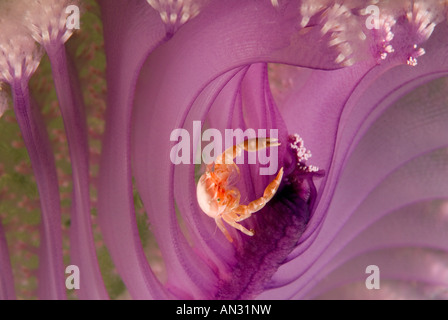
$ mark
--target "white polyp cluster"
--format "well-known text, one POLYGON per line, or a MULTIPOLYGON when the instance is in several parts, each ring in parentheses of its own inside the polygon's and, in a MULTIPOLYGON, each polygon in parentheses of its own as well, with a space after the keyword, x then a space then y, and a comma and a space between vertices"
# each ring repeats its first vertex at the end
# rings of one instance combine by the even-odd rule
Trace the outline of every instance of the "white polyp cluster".
POLYGON ((175 30, 188 21, 192 19, 198 15, 201 9, 205 4, 209 0, 147 0, 147 1, 151 7, 158 11, 162 20, 166 25, 175 30))
POLYGON ((407 64, 413 66, 417 66, 417 58, 425 54, 425 50, 418 45, 428 40, 432 34, 437 24, 441 22, 445 19, 445 1, 439 0, 414 0, 409 4, 409 8, 406 14, 406 17, 411 27, 416 39, 415 43, 412 45, 412 49, 407 60, 407 64))
POLYGON ((417 58, 425 53, 424 49, 419 46, 429 39, 437 24, 445 20, 448 14, 448 0, 344 0, 303 0, 300 9, 301 16, 300 25, 304 28, 310 26, 310 19, 314 19, 312 25, 318 24, 323 35, 329 35, 329 46, 335 48, 338 53, 334 61, 344 66, 348 66, 365 57, 364 53, 369 50, 378 61, 385 60, 394 52, 400 57, 404 56, 408 64, 413 66, 417 64, 417 58))
POLYGON ((381 58, 379 59, 385 60, 388 56, 390 54, 394 52, 394 49, 391 43, 394 37, 394 33, 392 31, 392 27, 396 24, 396 20, 390 15, 386 14, 382 14, 379 18, 379 29, 372 31, 373 37, 375 38, 375 42, 377 47, 377 55, 381 58))
POLYGON ((417 59, 419 57, 425 54, 425 50, 422 48, 418 48, 417 44, 414 44, 414 50, 410 55, 407 60, 407 64, 411 66, 415 66, 418 64, 417 59))
POLYGON ((70 38, 74 31, 74 28, 67 28, 67 19, 71 13, 69 9, 75 6, 79 9, 79 0, 35 0, 31 1, 27 0, 21 0, 24 23, 30 31, 34 39, 39 43, 45 46, 46 45, 57 42, 64 43, 70 38))
POLYGON ((14 19, 0 18, 0 81, 4 82, 11 83, 16 79, 20 79, 24 78, 29 79, 37 68, 42 57, 42 51, 31 37, 28 31, 14 19))
POLYGON ((329 7, 332 1, 330 0, 304 0, 302 3, 300 10, 301 16, 302 16, 300 24, 303 27, 307 26, 311 18, 319 12, 329 7))
POLYGON ((312 156, 311 152, 304 147, 304 142, 302 138, 297 134, 289 135, 290 147, 295 153, 298 168, 303 171, 308 172, 315 172, 319 171, 319 168, 315 166, 310 166, 306 165, 306 163, 312 156))
POLYGON ((441 22, 445 19, 444 14, 444 5, 443 1, 439 0, 414 0, 412 2, 411 9, 407 13, 407 17, 408 21, 416 27, 416 31, 422 41, 427 41, 433 32, 436 25, 441 22))
POLYGON ((362 49, 357 45, 367 39, 365 34, 359 26, 358 18, 352 14, 351 9, 344 5, 339 4, 335 4, 326 10, 322 16, 322 23, 323 25, 321 29, 322 34, 330 33, 329 47, 335 47, 339 53, 335 60, 335 62, 344 66, 349 66, 355 64, 355 52, 358 53, 362 49))
POLYGON ((310 151, 305 148, 303 139, 297 134, 294 134, 290 136, 291 143, 290 145, 291 149, 295 150, 296 152, 297 159, 298 163, 307 161, 312 155, 310 151))
POLYGON ((357 15, 357 6, 361 3, 366 6, 375 0, 367 1, 352 0, 344 1, 322 0, 317 1, 305 0, 302 4, 300 9, 301 17, 300 23, 302 27, 307 27, 310 21, 313 16, 319 15, 318 22, 320 26, 322 35, 330 35, 329 45, 337 50, 338 54, 335 59, 335 62, 344 66, 349 66, 354 64, 357 59, 357 55, 362 55, 363 52, 366 51, 364 42, 367 38, 360 20, 359 15, 357 15))

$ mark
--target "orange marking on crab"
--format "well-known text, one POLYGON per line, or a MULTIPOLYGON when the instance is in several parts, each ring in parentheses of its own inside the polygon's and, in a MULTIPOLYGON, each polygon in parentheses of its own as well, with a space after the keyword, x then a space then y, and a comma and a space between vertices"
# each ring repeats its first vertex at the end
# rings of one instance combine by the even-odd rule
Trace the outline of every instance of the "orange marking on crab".
POLYGON ((281 182, 283 175, 283 168, 280 169, 276 177, 266 188, 262 197, 251 202, 247 205, 240 204, 240 192, 235 186, 240 176, 239 167, 232 161, 244 151, 252 152, 269 147, 275 147, 280 145, 277 139, 267 138, 256 138, 247 140, 226 150, 211 164, 207 166, 206 171, 200 178, 197 187, 197 197, 198 203, 203 212, 215 220, 218 227, 229 241, 234 242, 222 220, 231 226, 250 236, 254 236, 254 230, 249 230, 238 223, 248 218, 254 213, 260 210, 270 201, 277 191, 281 182))

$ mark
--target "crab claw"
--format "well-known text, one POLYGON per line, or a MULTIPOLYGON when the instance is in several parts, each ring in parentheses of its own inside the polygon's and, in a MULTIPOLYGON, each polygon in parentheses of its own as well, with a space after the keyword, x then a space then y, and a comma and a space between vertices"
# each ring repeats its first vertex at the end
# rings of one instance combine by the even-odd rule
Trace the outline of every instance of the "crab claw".
POLYGON ((244 150, 248 151, 249 152, 254 152, 262 149, 279 146, 281 145, 276 138, 253 138, 255 139, 251 139, 244 141, 244 150))

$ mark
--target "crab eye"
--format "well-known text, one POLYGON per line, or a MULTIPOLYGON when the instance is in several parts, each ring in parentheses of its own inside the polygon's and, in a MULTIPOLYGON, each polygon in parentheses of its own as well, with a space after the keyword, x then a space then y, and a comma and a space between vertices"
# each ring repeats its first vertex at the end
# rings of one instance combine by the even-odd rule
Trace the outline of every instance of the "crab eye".
POLYGON ((218 198, 217 200, 219 203, 220 199, 220 198, 218 198))

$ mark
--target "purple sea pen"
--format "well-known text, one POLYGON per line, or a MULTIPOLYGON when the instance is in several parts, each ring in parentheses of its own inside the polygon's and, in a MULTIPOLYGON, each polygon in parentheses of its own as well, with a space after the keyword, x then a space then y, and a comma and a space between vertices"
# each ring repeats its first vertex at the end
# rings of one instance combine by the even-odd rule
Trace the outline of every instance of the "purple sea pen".
MULTIPOLYGON (((448 0, 98 0, 97 6, 92 1, 18 0, 9 6, 0 28, 0 116, 8 103, 4 84, 10 85, 18 122, 35 172, 42 208, 41 252, 39 258, 39 299, 65 299, 59 195, 54 158, 44 125, 27 85, 42 56, 36 40, 48 55, 68 141, 73 181, 70 245, 71 263, 80 267, 80 291, 75 293, 80 299, 108 299, 97 260, 90 216, 88 131, 92 133, 93 149, 102 132, 98 182, 98 222, 105 243, 96 242, 103 258, 107 250, 123 284, 111 289, 109 295, 137 299, 265 299, 446 297, 448 282, 448 183, 446 177, 448 170, 448 0), (86 15, 83 22, 93 35, 84 37, 81 23, 80 39, 91 41, 91 46, 80 46, 77 58, 93 62, 88 67, 94 87, 83 93, 65 43, 73 33, 67 23, 68 9, 85 3, 101 12, 97 15, 86 15), (97 130, 87 128, 82 93, 96 103, 89 114, 97 130), (367 270, 382 272, 374 286, 368 286, 367 270), (102 26, 104 42, 98 38, 102 26)), ((9 259, 4 232, 0 224, 0 298, 15 299, 11 265, 16 269, 17 259, 9 259)), ((11 226, 23 226, 0 206, 8 240, 18 238, 11 226)), ((15 205, 16 191, 1 186, 6 210, 15 205)), ((9 245, 10 254, 28 244, 19 241, 9 245)), ((10 158, 5 157, 7 170, 15 170, 10 158)), ((15 179, 6 174, 0 183, 15 179)), ((114 268, 106 261, 104 271, 114 268)), ((18 299, 23 293, 16 287, 18 299)), ((8 123, 15 119, 7 114, 8 123)), ((59 136, 61 128, 52 131, 59 136)))

